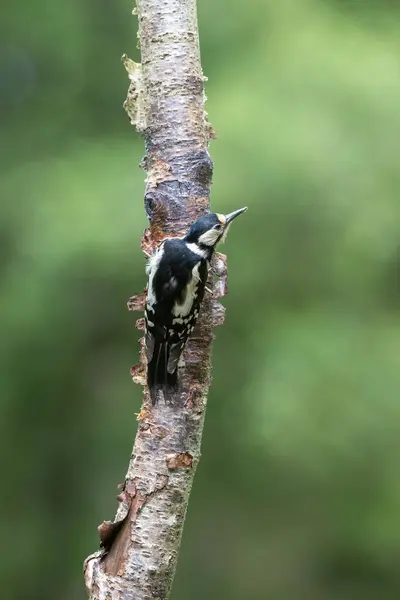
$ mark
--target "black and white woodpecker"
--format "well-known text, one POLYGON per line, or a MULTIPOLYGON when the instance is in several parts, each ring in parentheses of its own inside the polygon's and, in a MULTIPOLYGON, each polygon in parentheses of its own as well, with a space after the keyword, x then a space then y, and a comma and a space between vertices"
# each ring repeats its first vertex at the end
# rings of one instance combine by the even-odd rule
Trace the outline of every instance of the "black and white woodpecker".
POLYGON ((208 274, 208 267, 217 244, 224 241, 233 220, 248 209, 245 207, 225 215, 210 213, 199 218, 194 222, 186 235, 181 238, 167 238, 162 242, 157 251, 150 259, 146 270, 148 277, 147 297, 145 311, 146 332, 145 337, 145 346, 147 361, 147 380, 153 404, 157 402, 159 390, 163 390, 165 401, 177 384, 178 363, 188 338, 194 328, 203 298, 208 274))

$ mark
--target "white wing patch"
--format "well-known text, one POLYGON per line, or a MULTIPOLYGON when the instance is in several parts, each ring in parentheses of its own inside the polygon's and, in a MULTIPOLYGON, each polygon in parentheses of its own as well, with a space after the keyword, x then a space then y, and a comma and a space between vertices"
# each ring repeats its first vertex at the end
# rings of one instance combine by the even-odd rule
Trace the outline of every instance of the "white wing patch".
POLYGON ((175 303, 175 304, 172 310, 174 316, 178 318, 186 317, 190 313, 194 300, 197 296, 198 292, 198 284, 200 280, 199 273, 199 263, 194 266, 192 272, 192 276, 187 286, 184 300, 182 304, 175 303))
POLYGON ((148 283, 147 300, 147 305, 152 306, 156 301, 156 300, 153 288, 153 280, 159 264, 161 260, 164 253, 164 242, 156 252, 149 260, 146 268, 146 272, 149 277, 148 283))

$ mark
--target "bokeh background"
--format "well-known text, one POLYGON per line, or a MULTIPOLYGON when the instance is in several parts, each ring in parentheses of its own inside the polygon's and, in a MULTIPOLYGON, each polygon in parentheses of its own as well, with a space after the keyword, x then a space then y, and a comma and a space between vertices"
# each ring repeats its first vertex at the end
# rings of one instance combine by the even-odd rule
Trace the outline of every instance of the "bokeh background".
MULTIPOLYGON (((199 0, 199 22, 210 119, 219 136, 210 148, 215 162, 212 206, 222 213, 248 204, 249 212, 233 228, 226 247, 230 268, 230 294, 224 301, 228 315, 214 346, 214 381, 210 395, 201 462, 192 494, 172 599, 289 600, 395 600, 400 594, 400 281, 399 273, 400 111, 400 4, 389 0, 199 0)), ((129 367, 137 361, 139 335, 126 308, 127 298, 145 287, 144 262, 138 243, 146 223, 143 208, 144 172, 137 168, 144 148, 121 107, 129 84, 119 57, 125 52, 137 61, 136 22, 129 0, 37 0, 6 3, 2 10, 0 45, 1 164, 0 193, 0 350, 1 562, 2 595, 13 600, 84 600, 81 561, 98 547, 97 524, 115 514, 117 486, 124 478, 140 405, 140 390, 130 382, 129 367)))

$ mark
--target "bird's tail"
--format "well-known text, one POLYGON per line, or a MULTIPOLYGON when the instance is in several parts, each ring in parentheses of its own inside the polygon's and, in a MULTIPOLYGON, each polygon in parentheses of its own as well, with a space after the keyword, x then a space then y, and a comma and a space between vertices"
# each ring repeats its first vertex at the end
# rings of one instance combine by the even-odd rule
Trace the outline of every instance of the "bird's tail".
POLYGON ((157 403, 159 392, 161 389, 164 395, 164 399, 167 403, 169 396, 177 386, 177 369, 175 369, 173 373, 169 373, 167 368, 169 355, 168 343, 164 342, 156 343, 154 349, 151 361, 148 363, 147 372, 147 381, 153 406, 157 403))

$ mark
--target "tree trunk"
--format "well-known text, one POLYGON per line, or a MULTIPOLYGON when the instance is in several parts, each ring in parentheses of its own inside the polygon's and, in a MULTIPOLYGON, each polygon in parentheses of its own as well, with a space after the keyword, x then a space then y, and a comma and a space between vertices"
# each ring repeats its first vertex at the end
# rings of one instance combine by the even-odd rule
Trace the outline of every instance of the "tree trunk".
MULTIPOLYGON (((169 596, 176 566, 185 515, 196 467, 199 462, 201 439, 211 372, 212 327, 223 322, 223 308, 216 299, 225 293, 226 272, 224 256, 217 254, 213 262, 213 271, 221 278, 215 282, 210 274, 211 292, 206 294, 198 324, 184 354, 186 367, 180 370, 181 385, 172 406, 160 402, 152 408, 147 388, 144 392, 143 406, 138 416, 138 429, 124 485, 119 498, 120 504, 114 521, 105 521, 99 528, 102 549, 86 559, 84 567, 86 587, 91 600, 166 600, 169 596)), ((213 134, 204 109, 204 79, 200 63, 196 8, 196 0, 138 0, 137 8, 142 64, 136 64, 124 55, 123 60, 131 82, 125 106, 131 121, 145 138, 146 150, 143 166, 147 173, 145 196, 145 209, 151 225, 142 238, 142 250, 150 255, 160 240, 167 236, 182 235, 197 217, 209 209, 210 186, 213 166, 208 151, 208 143, 213 134)), ((134 382, 145 384, 145 362, 143 346, 140 364, 131 369, 134 382)), ((130 299, 128 306, 131 310, 143 310, 145 297, 143 293, 130 299)), ((143 330, 143 319, 138 319, 138 328, 143 330)))

